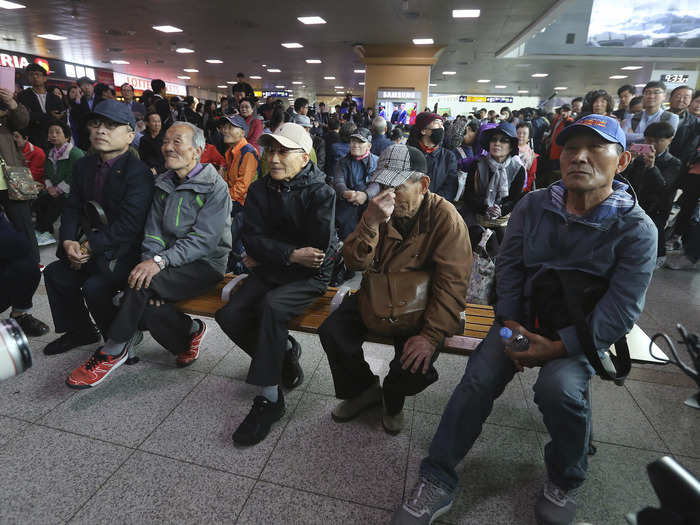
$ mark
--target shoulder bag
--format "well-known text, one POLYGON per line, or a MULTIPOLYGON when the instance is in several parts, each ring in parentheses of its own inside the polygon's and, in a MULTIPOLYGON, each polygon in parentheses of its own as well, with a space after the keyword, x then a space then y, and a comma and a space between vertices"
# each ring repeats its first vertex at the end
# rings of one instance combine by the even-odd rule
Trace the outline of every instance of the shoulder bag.
POLYGON ((40 186, 33 178, 32 174, 29 168, 25 166, 19 167, 9 167, 2 156, 0 157, 0 170, 5 178, 7 183, 8 193, 9 200, 20 201, 24 201, 36 199, 38 195, 40 186))

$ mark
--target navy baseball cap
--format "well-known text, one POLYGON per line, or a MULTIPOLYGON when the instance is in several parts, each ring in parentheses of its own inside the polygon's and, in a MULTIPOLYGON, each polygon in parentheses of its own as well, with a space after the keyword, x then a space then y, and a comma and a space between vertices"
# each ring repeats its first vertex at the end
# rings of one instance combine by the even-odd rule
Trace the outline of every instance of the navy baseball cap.
POLYGON ((591 129, 608 142, 620 144, 626 150, 626 137, 618 121, 612 117, 596 114, 590 114, 580 118, 572 124, 564 128, 559 134, 555 140, 558 145, 563 146, 568 138, 573 135, 579 130, 583 128, 591 129))
POLYGON ((242 116, 238 115, 224 115, 221 120, 227 121, 233 126, 241 128, 247 136, 249 131, 249 127, 245 120, 242 116))
POLYGON ((110 99, 104 99, 95 106, 91 114, 92 116, 97 115, 107 118, 115 122, 123 124, 127 124, 131 126, 132 130, 136 131, 136 123, 135 116, 126 104, 110 99))

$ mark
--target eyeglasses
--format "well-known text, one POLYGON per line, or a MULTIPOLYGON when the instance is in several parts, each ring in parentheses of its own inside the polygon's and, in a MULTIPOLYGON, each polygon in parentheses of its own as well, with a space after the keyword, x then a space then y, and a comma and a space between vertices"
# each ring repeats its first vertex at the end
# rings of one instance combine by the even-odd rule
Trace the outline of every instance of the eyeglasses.
POLYGON ((90 128, 99 128, 102 124, 107 130, 111 131, 121 126, 125 126, 129 124, 119 123, 109 119, 98 118, 95 118, 88 120, 87 125, 90 128))
POLYGON ((648 89, 644 91, 644 94, 656 95, 660 95, 666 93, 662 90, 658 89, 648 89))
POLYGON ((501 136, 499 137, 495 136, 490 138, 489 142, 492 143, 502 143, 507 144, 511 142, 511 139, 506 137, 501 136))
POLYGON ((271 157, 277 154, 281 157, 285 157, 294 152, 300 152, 304 153, 305 152, 302 148, 297 148, 291 149, 283 147, 279 148, 272 147, 267 150, 271 157))

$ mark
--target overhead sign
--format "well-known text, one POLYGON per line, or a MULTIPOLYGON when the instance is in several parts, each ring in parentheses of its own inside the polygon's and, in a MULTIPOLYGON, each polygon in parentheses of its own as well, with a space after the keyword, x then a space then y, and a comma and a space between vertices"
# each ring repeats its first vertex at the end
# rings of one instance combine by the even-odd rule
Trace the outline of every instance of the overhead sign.
POLYGON ((48 60, 40 57, 35 57, 28 55, 15 54, 8 52, 0 53, 0 66, 13 67, 16 69, 23 69, 32 63, 37 64, 44 68, 49 74, 50 69, 48 60))
POLYGON ((421 92, 416 91, 398 90, 394 90, 386 88, 378 90, 377 99, 394 99, 398 100, 415 99, 421 99, 421 92))
POLYGON ((275 91, 262 91, 261 94, 262 98, 266 98, 270 97, 277 98, 289 98, 293 97, 293 92, 286 90, 277 90, 275 91))
MULTIPOLYGON (((143 91, 151 89, 151 79, 126 74, 117 72, 113 72, 115 87, 127 83, 131 84, 135 90, 143 91)), ((187 96, 186 86, 169 82, 165 82, 166 86, 166 93, 182 96, 187 96)))
POLYGON ((459 95, 459 102, 470 102, 493 103, 513 103, 513 97, 506 97, 502 96, 498 97, 482 96, 477 96, 459 95))

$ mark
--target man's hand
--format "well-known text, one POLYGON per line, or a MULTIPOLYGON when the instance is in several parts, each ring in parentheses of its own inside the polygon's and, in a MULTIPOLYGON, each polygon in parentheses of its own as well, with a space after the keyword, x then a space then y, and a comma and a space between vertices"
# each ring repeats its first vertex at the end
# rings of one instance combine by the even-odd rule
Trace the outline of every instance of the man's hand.
POLYGON ((242 261, 245 267, 249 269, 251 269, 259 265, 259 263, 250 256, 246 254, 245 256, 244 254, 242 261))
POLYGON ((51 110, 50 113, 53 118, 57 120, 61 120, 63 118, 64 114, 64 112, 60 112, 56 110, 51 110))
POLYGON ((530 340, 530 345, 527 351, 513 351, 506 349, 504 351, 511 359, 520 372, 524 371, 525 367, 530 368, 543 365, 554 359, 565 357, 568 355, 562 341, 552 341, 542 336, 528 331, 516 322, 508 320, 503 324, 515 332, 515 329, 530 340))
POLYGON ((152 278, 161 271, 159 266, 153 259, 149 259, 142 262, 133 268, 129 276, 128 281, 129 286, 139 291, 142 288, 149 288, 152 278))
POLYGON ((486 214, 489 218, 494 219, 501 217, 502 210, 501 209, 500 205, 496 204, 495 204, 491 206, 486 210, 486 214))
POLYGON ((344 200, 351 201, 354 197, 354 193, 356 193, 352 190, 347 190, 343 192, 342 196, 344 200))
POLYGON ((52 186, 47 188, 47 191, 51 197, 56 198, 60 196, 60 194, 55 186, 52 186))
POLYGON ((641 155, 643 161, 648 170, 654 167, 656 154, 655 149, 653 145, 650 145, 651 150, 649 153, 645 153, 641 155))
POLYGON ((11 91, 4 89, 0 88, 0 99, 7 105, 9 110, 14 110, 19 106, 15 100, 11 91))
POLYGON ((365 192, 359 191, 355 191, 351 202, 356 206, 360 206, 364 204, 367 200, 367 195, 365 192))
POLYGON ((416 335, 407 340, 404 346, 400 360, 402 364, 402 369, 406 370, 410 367, 412 373, 416 373, 422 365, 422 374, 427 373, 436 347, 425 337, 420 335, 416 335))
POLYGON ((88 261, 90 257, 82 253, 80 245, 77 241, 67 240, 63 242, 63 246, 64 250, 73 269, 79 269, 81 265, 88 261))
POLYGON ((394 188, 387 188, 381 192, 371 200, 366 211, 363 214, 366 223, 370 226, 377 226, 388 221, 393 213, 395 205, 395 192, 394 188))
POLYGON ((317 248, 309 247, 305 247, 294 250, 289 257, 289 261, 292 263, 299 264, 308 268, 317 269, 321 267, 325 257, 325 253, 317 248))

